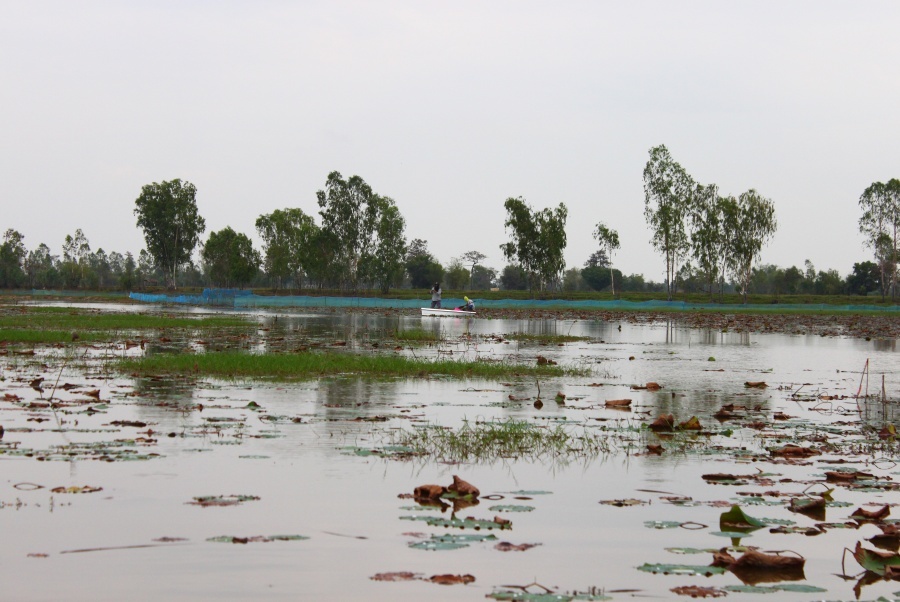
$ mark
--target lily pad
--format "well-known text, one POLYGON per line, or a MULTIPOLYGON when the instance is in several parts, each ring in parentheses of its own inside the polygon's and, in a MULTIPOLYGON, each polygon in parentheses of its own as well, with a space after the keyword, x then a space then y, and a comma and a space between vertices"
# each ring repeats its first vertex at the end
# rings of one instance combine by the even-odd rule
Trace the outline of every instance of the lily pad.
POLYGON ((646 563, 637 568, 641 571, 656 574, 691 576, 709 576, 725 573, 725 568, 721 567, 701 565, 667 564, 656 563, 656 564, 646 563))
POLYGON ((819 593, 827 591, 826 589, 806 584, 792 584, 789 583, 769 586, 749 585, 732 585, 724 586, 723 589, 730 592, 767 594, 782 591, 800 593, 819 593))
POLYGON ((453 550, 468 547, 470 543, 474 542, 489 541, 496 541, 497 537, 492 534, 444 534, 442 535, 432 535, 429 540, 410 543, 409 547, 415 549, 430 551, 453 550))
POLYGON ((496 505, 489 507, 489 510, 493 512, 530 512, 536 509, 532 506, 522 505, 496 505))
POLYGON ((472 529, 476 530, 485 529, 489 530, 496 529, 512 529, 512 523, 501 523, 488 520, 467 518, 463 519, 454 518, 450 519, 440 517, 422 516, 401 516, 402 520, 424 521, 427 525, 447 528, 472 529))

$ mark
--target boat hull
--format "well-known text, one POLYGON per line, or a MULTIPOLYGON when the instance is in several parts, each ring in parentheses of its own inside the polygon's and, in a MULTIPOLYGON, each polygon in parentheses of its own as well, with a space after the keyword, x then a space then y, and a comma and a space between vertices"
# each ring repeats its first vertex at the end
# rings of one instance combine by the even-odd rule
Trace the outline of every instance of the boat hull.
POLYGON ((421 308, 422 316, 443 317, 474 317, 477 313, 473 311, 467 311, 452 309, 441 309, 421 308))

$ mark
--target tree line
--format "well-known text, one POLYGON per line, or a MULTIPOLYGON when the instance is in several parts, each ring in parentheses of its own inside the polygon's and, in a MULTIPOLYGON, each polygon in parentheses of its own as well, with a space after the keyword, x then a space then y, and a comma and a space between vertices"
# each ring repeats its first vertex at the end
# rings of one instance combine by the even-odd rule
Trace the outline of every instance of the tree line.
POLYGON ((270 287, 275 290, 333 289, 351 292, 374 289, 384 294, 397 287, 430 288, 435 281, 452 290, 523 289, 535 292, 592 290, 665 292, 670 300, 678 291, 714 294, 758 292, 764 294, 867 294, 875 290, 895 296, 900 225, 900 180, 873 183, 860 197, 860 230, 875 255, 875 262, 858 262, 845 280, 834 271, 816 272, 808 261, 804 269, 757 265, 759 253, 777 229, 773 202, 753 189, 735 196, 722 194, 716 184, 698 184, 662 145, 650 149, 643 175, 645 199, 644 214, 651 233, 650 244, 663 256, 666 275, 662 283, 646 282, 641 274, 625 275, 613 267, 613 255, 621 247, 618 232, 601 220, 593 229, 597 247, 580 268, 565 269, 567 205, 535 210, 522 197, 508 198, 504 203, 508 241, 498 247, 507 264, 500 272, 483 264, 487 256, 478 250, 467 251, 443 266, 429 250, 427 240, 406 237, 406 222, 393 199, 376 193, 359 175, 345 179, 337 170, 327 175, 324 188, 316 192, 318 219, 299 208, 283 208, 259 216, 254 224, 263 246, 257 250, 249 236, 227 227, 203 238, 207 225, 197 209, 195 185, 178 179, 143 186, 134 206, 135 222, 144 234, 145 247, 138 256, 93 249, 81 229, 64 239, 61 256, 53 255, 46 243, 27 251, 19 231, 7 229, 0 247, 0 287, 92 289, 105 288, 137 289, 150 286, 270 287))

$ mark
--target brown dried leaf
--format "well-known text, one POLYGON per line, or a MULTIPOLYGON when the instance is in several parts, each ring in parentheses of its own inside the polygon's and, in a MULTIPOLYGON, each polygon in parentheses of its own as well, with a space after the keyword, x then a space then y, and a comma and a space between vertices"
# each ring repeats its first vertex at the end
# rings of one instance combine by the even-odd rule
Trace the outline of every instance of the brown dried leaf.
POLYGON ((441 575, 435 575, 427 579, 432 582, 443 585, 466 584, 471 583, 475 581, 475 577, 469 574, 461 575, 443 574, 441 575))
POLYGON ((453 483, 446 489, 456 493, 461 496, 470 496, 476 498, 480 496, 480 490, 466 481, 455 475, 453 477, 453 483))
POLYGON ((542 544, 531 544, 525 543, 516 545, 509 542, 504 541, 496 544, 494 547, 497 550, 505 552, 512 551, 525 551, 542 544))
POLYGON ((445 493, 447 489, 441 485, 431 484, 419 486, 414 489, 413 497, 418 499, 431 500, 435 500, 441 497, 445 493))
POLYGON ((723 590, 708 587, 694 586, 679 586, 681 587, 670 588, 672 592, 678 595, 689 596, 693 598, 715 598, 727 596, 727 592, 723 590))
POLYGON ((417 580, 421 578, 421 575, 417 573, 407 572, 389 572, 385 573, 379 573, 369 578, 372 580, 379 581, 388 581, 392 582, 417 580))

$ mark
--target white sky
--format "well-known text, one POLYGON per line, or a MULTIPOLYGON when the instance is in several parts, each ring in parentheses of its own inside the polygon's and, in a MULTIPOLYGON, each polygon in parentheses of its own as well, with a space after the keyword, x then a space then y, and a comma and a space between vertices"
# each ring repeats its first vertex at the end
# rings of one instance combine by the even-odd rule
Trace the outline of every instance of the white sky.
POLYGON ((623 246, 613 259, 617 268, 661 282, 664 260, 651 249, 643 212, 642 172, 649 148, 663 143, 698 182, 719 184, 722 193, 736 195, 752 187, 773 200, 780 228, 761 259, 787 267, 811 259, 817 268, 849 272, 853 263, 871 258, 857 230, 859 194, 871 183, 900 176, 900 3, 893 1, 597 1, 571 2, 497 1, 86 1, 0 0, 0 227, 22 231, 29 250, 44 241, 58 254, 65 235, 82 228, 94 249, 137 253, 144 245, 132 211, 143 184, 179 178, 195 183, 208 232, 230 226, 255 238, 255 218, 279 208, 298 207, 318 218, 315 196, 331 170, 363 177, 377 193, 394 198, 407 221, 407 238, 424 238, 440 262, 474 249, 489 255, 486 264, 501 269, 505 198, 522 195, 535 210, 563 202, 569 207, 567 264, 580 267, 595 247, 592 228, 600 219, 619 231, 623 246))

